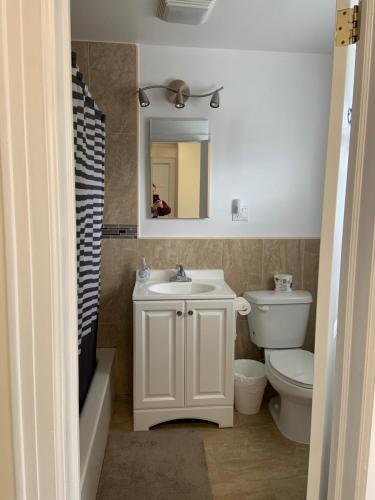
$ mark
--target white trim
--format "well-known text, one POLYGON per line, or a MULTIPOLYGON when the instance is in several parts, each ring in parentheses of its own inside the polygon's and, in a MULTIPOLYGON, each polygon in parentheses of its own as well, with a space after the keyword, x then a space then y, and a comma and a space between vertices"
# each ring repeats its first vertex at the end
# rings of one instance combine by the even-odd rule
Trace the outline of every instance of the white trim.
POLYGON ((49 193, 50 199, 56 198, 52 212, 51 223, 53 233, 54 271, 56 278, 54 293, 56 301, 53 308, 59 315, 56 319, 56 328, 60 333, 57 337, 54 347, 56 376, 56 402, 61 404, 56 408, 59 427, 56 431, 56 443, 60 443, 60 449, 56 449, 56 464, 61 459, 65 460, 64 474, 57 474, 58 478, 65 483, 60 484, 61 498, 72 499, 79 495, 77 484, 80 476, 79 467, 79 429, 78 392, 78 351, 77 320, 76 235, 75 176, 73 152, 71 66, 70 3, 66 0, 43 0, 42 13, 50 10, 49 22, 43 31, 48 34, 42 42, 44 50, 44 67, 53 67, 49 74, 50 80, 46 82, 45 91, 50 95, 50 103, 45 113, 47 131, 51 133, 50 140, 50 160, 59 167, 51 172, 49 193), (68 423, 69 432, 65 432, 68 423))
POLYGON ((373 431, 372 427, 374 414, 374 402, 375 372, 373 366, 374 361, 375 343, 375 241, 375 224, 373 230, 372 255, 372 262, 370 284, 369 304, 370 304, 367 327, 364 368, 364 381, 362 394, 363 406, 363 411, 361 417, 358 457, 358 471, 355 495, 355 498, 366 498, 367 487, 370 487, 369 480, 371 477, 368 471, 369 466, 368 461, 370 450, 371 440, 369 437, 373 431))
POLYGON ((79 447, 76 288, 74 177, 71 98, 70 50, 70 17, 68 0, 35 0, 31 3, 27 0, 0 0, 1 16, 0 65, 1 160, 6 238, 6 261, 12 396, 17 493, 18 498, 52 498, 58 500, 79 500, 79 447))
POLYGON ((149 410, 134 410, 133 417, 134 432, 143 431, 148 431, 152 426, 171 420, 188 419, 190 418, 203 420, 209 422, 217 423, 220 428, 229 428, 233 427, 233 405, 228 406, 212 406, 173 408, 158 408, 151 411, 149 410))
POLYGON ((7 314, 6 276, 5 269, 5 237, 3 225, 3 210, 1 180, 1 167, 0 169, 0 398, 1 402, 0 409, 0 440, 1 444, 0 463, 0 477, 1 491, 4 498, 11 500, 16 499, 15 483, 13 433, 11 406, 11 384, 10 379, 8 337, 7 314))
MULTIPOLYGON (((371 70, 374 76, 374 64, 371 69, 372 49, 374 41, 373 24, 374 0, 362 0, 361 40, 357 45, 354 89, 353 120, 350 143, 348 186, 346 196, 343 247, 340 280, 338 274, 341 236, 340 231, 335 235, 341 219, 339 173, 342 147, 341 130, 345 131, 346 112, 351 103, 348 99, 351 89, 348 60, 351 48, 335 48, 330 123, 320 259, 316 333, 315 366, 311 440, 307 499, 353 500, 365 498, 369 487, 368 469, 371 427, 373 420, 373 401, 375 382, 375 368, 373 362, 375 343, 370 329, 374 328, 373 307, 362 311, 362 317, 368 318, 367 328, 359 326, 358 297, 361 293, 362 304, 367 300, 366 294, 369 289, 370 298, 375 296, 373 275, 371 284, 367 281, 373 270, 374 262, 365 261, 358 252, 363 251, 363 225, 367 235, 371 235, 373 221, 368 213, 364 222, 362 212, 364 201, 373 194, 367 190, 363 178, 364 172, 373 159, 365 161, 365 155, 374 132, 374 126, 368 131, 368 118, 372 117, 369 98, 374 92, 370 87, 371 70), (338 283, 340 284, 337 348, 333 328, 335 317, 337 313, 338 283), (360 272, 366 266, 366 279, 358 283, 360 272), (332 372, 335 365, 335 380, 332 372), (360 220, 362 225, 362 232, 360 235, 360 220)), ((351 0, 338 0, 337 9, 345 8, 352 4, 351 0)))
MULTIPOLYGON (((343 273, 347 274, 347 282, 345 287, 347 291, 346 303, 344 310, 344 341, 342 359, 342 380, 340 386, 340 395, 336 394, 335 396, 339 401, 340 408, 339 423, 336 476, 335 499, 340 500, 343 498, 342 486, 343 486, 345 437, 348 432, 348 410, 350 403, 349 391, 350 385, 351 360, 353 319, 354 308, 357 255, 357 247, 362 183, 366 130, 366 126, 368 99, 369 81, 364 77, 362 80, 362 98, 360 104, 358 135, 357 152, 355 160, 355 169, 354 192, 353 200, 347 199, 346 204, 349 204, 351 200, 352 212, 350 228, 348 268, 342 270, 341 281, 342 286, 343 273)), ((365 75, 368 70, 368 64, 363 69, 365 75)))
MULTIPOLYGON (((327 494, 329 469, 333 374, 335 359, 335 328, 337 316, 340 272, 340 257, 342 241, 342 235, 350 128, 346 120, 347 109, 351 106, 353 82, 355 49, 351 47, 343 48, 334 48, 332 83, 324 194, 320 252, 317 303, 314 369, 314 383, 307 496, 308 500, 325 499, 327 494)), ((350 6, 352 0, 337 0, 337 10, 350 6)))
POLYGON ((340 293, 337 352, 337 365, 335 387, 335 408, 333 418, 332 447, 328 497, 336 500, 353 499, 364 499, 369 486, 368 479, 369 451, 371 439, 375 382, 375 367, 373 361, 375 342, 373 337, 374 319, 374 303, 368 301, 375 298, 375 287, 374 270, 375 263, 374 244, 375 238, 374 231, 373 208, 370 204, 373 194, 371 187, 375 178, 369 175, 373 170, 374 155, 372 148, 375 124, 373 106, 370 100, 374 93, 374 82, 375 68, 373 57, 375 0, 362 0, 361 38, 357 46, 357 54, 353 109, 353 120, 350 151, 348 181, 345 215, 340 293), (368 254, 367 248, 372 246, 372 253, 368 254))

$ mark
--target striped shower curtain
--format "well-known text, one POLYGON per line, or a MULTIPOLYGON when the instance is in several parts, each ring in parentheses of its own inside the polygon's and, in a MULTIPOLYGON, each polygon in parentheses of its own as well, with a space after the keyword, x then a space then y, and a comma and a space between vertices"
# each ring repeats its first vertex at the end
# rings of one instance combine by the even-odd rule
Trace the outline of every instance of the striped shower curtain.
POLYGON ((101 240, 104 199, 105 128, 104 117, 90 94, 82 76, 76 64, 76 57, 73 52, 72 57, 73 120, 74 137, 75 177, 77 241, 78 319, 79 373, 79 404, 81 410, 91 382, 96 366, 96 345, 100 282, 101 240))

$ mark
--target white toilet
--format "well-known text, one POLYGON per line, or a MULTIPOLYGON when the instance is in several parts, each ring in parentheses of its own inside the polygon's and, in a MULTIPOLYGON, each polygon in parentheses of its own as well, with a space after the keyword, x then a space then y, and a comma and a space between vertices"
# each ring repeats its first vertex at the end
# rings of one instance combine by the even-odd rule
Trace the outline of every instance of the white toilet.
POLYGON ((265 359, 266 373, 269 381, 279 395, 271 400, 269 404, 270 411, 277 426, 283 435, 291 440, 302 443, 309 443, 310 437, 314 355, 307 351, 301 349, 305 338, 310 307, 312 300, 311 294, 306 291, 279 292, 273 291, 249 291, 244 294, 244 298, 251 304, 251 311, 248 316, 250 335, 251 341, 265 350, 265 359))

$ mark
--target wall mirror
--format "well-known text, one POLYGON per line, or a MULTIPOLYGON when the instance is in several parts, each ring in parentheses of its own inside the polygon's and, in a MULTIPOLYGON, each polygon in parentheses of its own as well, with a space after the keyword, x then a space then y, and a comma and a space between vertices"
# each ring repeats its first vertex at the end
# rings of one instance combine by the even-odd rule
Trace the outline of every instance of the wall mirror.
POLYGON ((150 217, 155 218, 192 219, 209 218, 209 212, 210 144, 209 123, 207 119, 150 119, 150 177, 151 181, 150 192, 150 217))

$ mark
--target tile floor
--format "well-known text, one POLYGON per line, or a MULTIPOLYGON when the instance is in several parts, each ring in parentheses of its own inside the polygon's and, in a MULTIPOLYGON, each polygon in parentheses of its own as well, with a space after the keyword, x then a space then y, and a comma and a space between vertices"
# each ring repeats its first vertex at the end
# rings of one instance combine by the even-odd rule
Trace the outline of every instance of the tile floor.
MULTIPOLYGON (((251 416, 242 415, 235 412, 235 423, 234 428, 218 429, 216 425, 202 422, 175 423, 161 424, 157 428, 194 428, 199 429, 203 436, 210 479, 214 499, 242 500, 306 500, 306 490, 309 446, 294 443, 283 437, 275 427, 265 402, 259 414, 251 416)), ((115 404, 111 427, 118 430, 132 431, 132 416, 130 403, 119 399, 115 404)))

